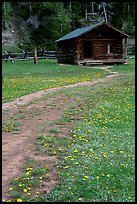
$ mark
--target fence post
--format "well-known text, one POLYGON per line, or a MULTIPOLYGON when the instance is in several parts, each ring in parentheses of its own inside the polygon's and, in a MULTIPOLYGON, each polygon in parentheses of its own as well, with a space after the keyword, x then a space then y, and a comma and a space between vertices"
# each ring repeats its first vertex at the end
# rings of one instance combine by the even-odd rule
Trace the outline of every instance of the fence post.
POLYGON ((38 64, 37 53, 36 46, 34 49, 34 63, 37 64, 38 64))

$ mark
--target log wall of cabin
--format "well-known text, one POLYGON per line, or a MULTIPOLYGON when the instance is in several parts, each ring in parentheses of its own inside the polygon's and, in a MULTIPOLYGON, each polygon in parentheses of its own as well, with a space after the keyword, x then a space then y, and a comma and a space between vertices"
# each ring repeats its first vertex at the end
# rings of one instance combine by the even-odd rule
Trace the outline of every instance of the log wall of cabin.
POLYGON ((99 40, 94 40, 93 46, 94 52, 94 54, 93 59, 97 59, 95 60, 102 59, 122 59, 122 40, 114 39, 99 39, 101 40, 97 39, 99 40), (109 43, 112 47, 112 51, 111 53, 107 53, 107 46, 109 43))
POLYGON ((74 63, 74 51, 75 45, 74 41, 64 41, 59 43, 58 44, 58 63, 74 63))
POLYGON ((85 59, 84 58, 84 52, 83 45, 85 41, 92 41, 92 58, 93 60, 104 59, 122 59, 123 54, 122 49, 122 40, 116 39, 94 39, 84 38, 76 41, 76 45, 74 51, 74 59, 81 60, 85 59), (112 53, 108 54, 107 51, 107 46, 108 44, 112 45, 112 53))

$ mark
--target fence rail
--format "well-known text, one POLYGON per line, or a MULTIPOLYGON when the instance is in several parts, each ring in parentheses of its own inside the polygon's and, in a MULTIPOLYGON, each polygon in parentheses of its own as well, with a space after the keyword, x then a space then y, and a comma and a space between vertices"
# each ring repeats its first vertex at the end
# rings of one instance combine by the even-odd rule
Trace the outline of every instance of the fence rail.
MULTIPOLYGON (((8 52, 4 51, 6 52, 2 52, 2 60, 8 62, 6 61, 11 61, 11 62, 15 60, 30 60, 34 59, 34 54, 33 50, 32 52, 24 52, 20 53, 8 52)), ((57 57, 57 51, 47 51, 39 50, 41 51, 37 51, 37 58, 40 59, 53 59, 51 58, 56 59, 57 57)))

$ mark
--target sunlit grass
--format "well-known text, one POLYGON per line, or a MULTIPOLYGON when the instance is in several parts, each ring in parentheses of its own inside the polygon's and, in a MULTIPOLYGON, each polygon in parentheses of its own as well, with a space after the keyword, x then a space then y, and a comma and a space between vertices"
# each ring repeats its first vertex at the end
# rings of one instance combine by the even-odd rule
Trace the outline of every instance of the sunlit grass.
POLYGON ((2 74, 3 78, 2 89, 2 102, 7 102, 24 95, 38 91, 43 90, 50 88, 61 86, 77 83, 77 82, 90 81, 96 78, 104 77, 104 76, 108 75, 108 73, 102 70, 94 69, 87 69, 79 66, 71 65, 61 65, 56 63, 56 60, 40 60, 38 65, 36 65, 31 61, 22 62, 16 61, 15 63, 3 62, 2 67, 2 74))

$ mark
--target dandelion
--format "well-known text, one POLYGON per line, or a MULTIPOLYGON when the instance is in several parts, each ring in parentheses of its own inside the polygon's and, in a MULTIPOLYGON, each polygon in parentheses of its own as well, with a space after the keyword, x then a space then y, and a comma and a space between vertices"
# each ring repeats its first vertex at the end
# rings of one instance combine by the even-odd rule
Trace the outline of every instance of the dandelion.
POLYGON ((18 183, 20 184, 17 186, 22 187, 23 186, 22 183, 18 183))
POLYGON ((63 150, 61 149, 63 148, 58 148, 59 151, 63 150))
POLYGON ((120 154, 123 154, 123 152, 124 151, 120 150, 120 154))
POLYGON ((87 179, 88 177, 89 176, 85 176, 83 177, 87 179))
POLYGON ((66 169, 70 167, 68 166, 63 167, 66 169))
POLYGON ((29 180, 29 178, 27 177, 25 178, 23 179, 25 180, 29 180))
POLYGON ((49 177, 49 174, 45 174, 46 177, 49 177))
POLYGON ((18 198, 17 201, 18 202, 23 202, 22 199, 18 198))
POLYGON ((78 198, 79 201, 82 201, 82 198, 78 198))
POLYGON ((56 151, 52 151, 54 152, 52 153, 56 155, 56 151))
POLYGON ((19 180, 20 177, 16 177, 18 178, 14 178, 14 180, 19 180))
POLYGON ((28 171, 32 171, 32 168, 31 167, 27 167, 26 170, 28 171))
POLYGON ((42 176, 38 178, 40 179, 40 180, 44 178, 42 176))
POLYGON ((99 179, 101 177, 97 176, 96 175, 96 179, 99 179))
POLYGON ((112 154, 115 152, 112 150, 109 152, 112 154))
POLYGON ((118 191, 115 189, 112 191, 116 193, 118 191))
POLYGON ((27 191, 27 189, 23 189, 23 192, 26 193, 27 191))
POLYGON ((29 196, 32 194, 28 193, 26 194, 29 196))
POLYGON ((27 190, 31 190, 31 187, 27 187, 27 190))
POLYGON ((79 162, 75 162, 75 164, 79 164, 79 162))
POLYGON ((104 144, 100 144, 101 148, 103 145, 104 144))
POLYGON ((31 172, 26 172, 26 176, 27 175, 31 172))
POLYGON ((77 148, 76 150, 74 150, 75 153, 79 153, 78 152, 77 148))
POLYGON ((84 140, 87 142, 88 142, 88 140, 84 140))
POLYGON ((87 180, 88 178, 88 176, 83 176, 83 179, 81 180, 87 180))

